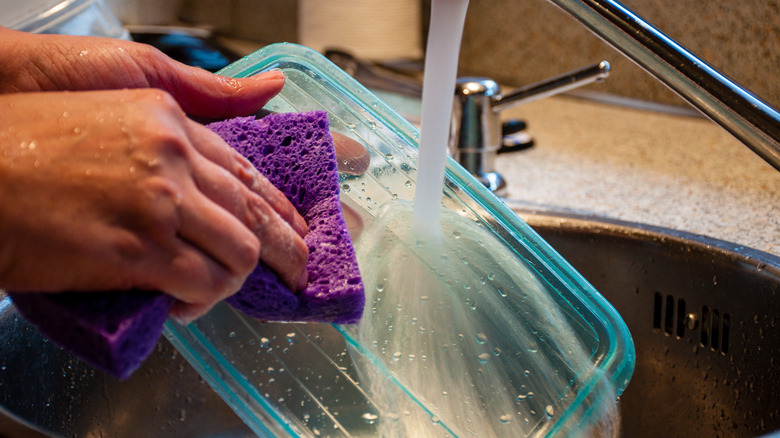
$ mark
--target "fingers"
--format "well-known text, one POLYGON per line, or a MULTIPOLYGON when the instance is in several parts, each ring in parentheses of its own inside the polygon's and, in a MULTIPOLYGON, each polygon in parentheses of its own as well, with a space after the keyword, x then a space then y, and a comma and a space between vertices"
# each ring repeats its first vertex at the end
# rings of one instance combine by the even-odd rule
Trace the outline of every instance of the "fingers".
MULTIPOLYGON (((304 219, 287 199, 284 194, 269 182, 247 159, 230 147, 216 134, 199 124, 188 120, 187 127, 188 135, 199 152, 209 160, 224 169, 241 182, 255 194, 264 199, 276 212, 284 220, 302 237, 307 233, 308 227, 304 219)), ((211 172, 200 172, 204 175, 211 175, 211 172)), ((210 186, 203 181, 205 187, 210 186)))
MULTIPOLYGON (((260 259, 270 266, 290 289, 299 290, 305 287, 307 280, 305 266, 308 255, 308 250, 302 238, 300 231, 293 228, 265 198, 250 190, 239 180, 233 177, 226 169, 205 159, 198 159, 194 164, 193 173, 195 181, 200 191, 212 202, 217 204, 220 208, 238 221, 251 233, 258 238, 261 244, 260 251, 254 262, 260 259)), ((207 217, 211 213, 203 210, 201 217, 213 224, 221 219, 217 216, 207 217)), ((219 257, 222 253, 219 246, 210 247, 198 244, 219 257)), ((208 232, 209 223, 199 223, 200 229, 193 230, 193 234, 208 232)))
POLYGON ((153 53, 150 64, 146 70, 149 86, 163 89, 173 95, 185 112, 195 116, 213 118, 225 118, 251 114, 259 110, 274 96, 279 93, 284 85, 284 74, 280 71, 271 71, 245 78, 230 78, 214 74, 198 68, 184 65, 158 53, 153 53))
POLYGON ((302 238, 308 230, 305 221, 285 197, 243 157, 225 144, 220 137, 207 129, 193 122, 187 128, 192 141, 198 151, 202 151, 204 157, 195 157, 193 163, 193 174, 196 185, 206 197, 227 211, 258 237, 261 243, 259 258, 273 269, 290 289, 299 290, 306 286, 307 280, 305 266, 308 255, 308 250, 302 238))
POLYGON ((366 172, 369 166, 370 161, 370 157, 365 147, 358 142, 344 135, 334 132, 330 132, 333 138, 338 164, 338 170, 341 172, 356 175, 360 175, 366 172))
POLYGON ((260 252, 260 243, 256 236, 233 215, 212 202, 194 189, 190 196, 183 201, 180 216, 179 237, 181 241, 178 255, 170 265, 171 283, 164 289, 178 300, 171 312, 171 316, 181 323, 186 324, 203 315, 214 305, 237 291, 257 264, 260 252))

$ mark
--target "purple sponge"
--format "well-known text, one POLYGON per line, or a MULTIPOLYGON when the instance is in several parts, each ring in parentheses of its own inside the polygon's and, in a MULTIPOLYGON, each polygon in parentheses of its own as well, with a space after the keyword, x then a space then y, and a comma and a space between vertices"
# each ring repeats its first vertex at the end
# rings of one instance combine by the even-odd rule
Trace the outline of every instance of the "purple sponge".
POLYGON ((130 376, 152 351, 160 335, 163 325, 175 298, 156 292, 136 290, 117 292, 96 292, 86 293, 72 292, 56 294, 40 293, 10 293, 11 297, 18 311, 44 335, 94 367, 124 379, 130 376))
POLYGON ((262 320, 349 323, 356 323, 361 317, 365 300, 362 282, 350 236, 340 206, 336 155, 326 113, 321 111, 296 114, 272 114, 260 120, 248 117, 213 123, 207 126, 256 165, 275 187, 282 191, 309 224, 309 231, 304 240, 309 250, 307 268, 309 283, 301 293, 294 294, 285 287, 274 272, 262 264, 251 274, 240 291, 226 300, 231 305, 249 315, 262 320))
MULTIPOLYGON (((241 290, 226 301, 249 315, 263 320, 354 323, 361 317, 364 303, 363 287, 350 237, 340 207, 337 162, 325 112, 271 115, 261 120, 250 117, 215 123, 208 126, 235 148, 250 159, 270 181, 285 193, 310 226, 305 240, 311 253, 307 265, 309 284, 302 293, 294 294, 285 287, 275 273, 261 263, 250 276, 241 290)), ((93 366, 121 378, 128 378, 152 351, 161 333, 163 324, 174 301, 172 297, 156 292, 135 290, 106 293, 9 293, 18 310, 47 337, 93 366)))

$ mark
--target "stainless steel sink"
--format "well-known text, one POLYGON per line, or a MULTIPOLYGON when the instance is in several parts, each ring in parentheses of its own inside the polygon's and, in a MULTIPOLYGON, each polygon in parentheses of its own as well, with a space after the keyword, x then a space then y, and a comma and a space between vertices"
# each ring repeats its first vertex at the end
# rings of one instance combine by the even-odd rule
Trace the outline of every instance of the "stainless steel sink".
POLYGON ((632 381, 619 400, 624 437, 684 437, 701 436, 736 437, 759 436, 780 429, 780 397, 777 390, 780 379, 780 333, 776 326, 780 321, 780 258, 721 241, 659 228, 584 217, 517 211, 521 216, 613 304, 626 322, 635 342, 637 361, 632 381))
MULTIPOLYGON (((579 216, 521 211, 517 212, 586 277, 620 312, 632 332, 637 352, 637 363, 632 381, 620 399, 623 437, 760 436, 780 428, 780 400, 776 394, 780 378, 780 333, 776 326, 780 312, 780 257, 714 240, 664 229, 579 216)), ((0 436, 31 436, 29 425, 48 434, 68 436, 173 436, 204 437, 251 436, 250 431, 164 338, 150 358, 128 381, 120 382, 88 368, 42 338, 18 316, 7 298, 0 303, 0 412, 0 436)))

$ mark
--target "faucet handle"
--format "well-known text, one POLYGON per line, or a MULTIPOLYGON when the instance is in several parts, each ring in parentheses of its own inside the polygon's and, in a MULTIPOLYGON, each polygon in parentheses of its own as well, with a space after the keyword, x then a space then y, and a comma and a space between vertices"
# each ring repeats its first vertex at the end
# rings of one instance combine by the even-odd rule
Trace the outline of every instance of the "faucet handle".
POLYGON ((465 77, 457 79, 453 107, 449 147, 448 151, 456 160, 500 197, 505 188, 505 181, 494 170, 494 159, 502 144, 502 127, 499 116, 500 111, 527 102, 556 94, 594 82, 605 79, 609 75, 610 65, 606 60, 532 85, 519 88, 508 94, 502 96, 500 86, 490 78, 480 77, 465 77))
POLYGON ((500 111, 506 109, 525 103, 558 94, 595 82, 602 81, 608 77, 611 69, 609 62, 605 61, 604 61, 584 67, 546 80, 519 88, 506 95, 497 95, 493 100, 492 106, 495 111, 500 111))

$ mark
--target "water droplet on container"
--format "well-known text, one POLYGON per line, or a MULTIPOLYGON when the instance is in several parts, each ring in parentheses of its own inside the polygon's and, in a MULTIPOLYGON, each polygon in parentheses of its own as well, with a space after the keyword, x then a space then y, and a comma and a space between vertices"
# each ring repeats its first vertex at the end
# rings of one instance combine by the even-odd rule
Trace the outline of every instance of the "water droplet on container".
POLYGON ((513 417, 509 414, 504 414, 499 417, 500 422, 503 424, 507 424, 511 422, 512 418, 513 417))
POLYGON ((487 337, 484 333, 480 332, 481 333, 477 333, 476 338, 477 342, 480 344, 485 344, 487 341, 487 337))
POLYGON ((483 364, 484 364, 488 362, 490 358, 490 355, 487 353, 481 353, 483 354, 478 355, 478 361, 483 364))
POLYGON ((370 424, 373 424, 378 418, 379 417, 375 414, 371 413, 364 413, 361 417, 367 422, 370 424))

